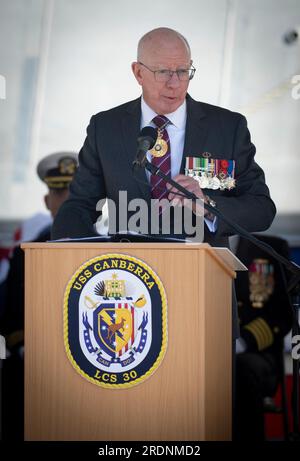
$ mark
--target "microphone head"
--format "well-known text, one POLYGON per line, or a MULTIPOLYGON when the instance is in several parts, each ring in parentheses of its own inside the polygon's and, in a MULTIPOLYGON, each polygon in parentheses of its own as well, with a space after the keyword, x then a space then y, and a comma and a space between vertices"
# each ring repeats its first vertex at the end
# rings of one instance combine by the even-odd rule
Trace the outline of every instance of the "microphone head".
POLYGON ((157 133, 157 129, 154 128, 150 126, 145 126, 140 132, 139 136, 138 141, 143 140, 147 140, 150 144, 148 149, 152 149, 156 142, 158 134, 157 133))

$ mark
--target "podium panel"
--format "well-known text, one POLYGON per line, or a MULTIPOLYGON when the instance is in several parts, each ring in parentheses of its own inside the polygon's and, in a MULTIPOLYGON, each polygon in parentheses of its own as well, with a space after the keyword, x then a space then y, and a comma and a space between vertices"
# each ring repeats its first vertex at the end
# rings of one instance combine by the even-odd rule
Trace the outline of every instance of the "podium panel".
POLYGON ((235 274, 232 267, 224 262, 208 244, 196 245, 155 243, 147 244, 113 243, 108 244, 64 243, 27 243, 22 245, 25 255, 25 440, 142 440, 188 441, 193 440, 231 440, 231 371, 232 349, 231 301, 232 279, 235 274), (165 356, 157 370, 146 381, 127 389, 106 389, 93 384, 78 374, 72 366, 65 352, 63 324, 63 300, 66 287, 71 277, 82 264, 95 257, 111 253, 133 256, 143 261, 154 270, 162 282, 167 295, 167 310, 168 342, 165 356))

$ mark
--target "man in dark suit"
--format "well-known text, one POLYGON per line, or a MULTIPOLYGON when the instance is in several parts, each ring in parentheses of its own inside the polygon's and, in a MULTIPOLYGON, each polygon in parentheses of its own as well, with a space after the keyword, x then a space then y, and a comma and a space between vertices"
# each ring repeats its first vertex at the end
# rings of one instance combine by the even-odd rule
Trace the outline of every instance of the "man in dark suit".
MULTIPOLYGON (((149 125, 158 129, 158 140, 147 156, 148 160, 160 167, 164 172, 205 202, 215 205, 227 216, 251 232, 267 229, 273 220, 276 210, 266 185, 263 170, 254 162, 255 148, 251 141, 246 120, 242 115, 214 106, 194 101, 187 93, 190 81, 195 73, 189 45, 186 39, 176 31, 164 27, 147 32, 138 43, 137 61, 132 64, 132 71, 142 90, 142 97, 92 117, 87 132, 87 136, 79 155, 79 168, 70 186, 70 196, 58 212, 52 228, 52 238, 82 237, 96 235, 95 224, 99 216, 98 202, 106 198, 115 205, 116 231, 125 230, 118 217, 127 205, 119 201, 120 191, 126 191, 128 203, 141 198, 150 209, 152 202, 162 198, 183 203, 183 197, 175 194, 177 190, 167 188, 165 184, 141 168, 134 173, 131 169, 137 150, 137 139, 142 128, 149 125)), ((214 246, 228 246, 228 236, 233 232, 224 222, 205 212, 204 217, 204 240, 214 246)), ((234 337, 238 334, 235 309, 233 309, 234 337)), ((128 210, 128 224, 134 213, 128 210)), ((174 227, 170 231, 171 235, 178 234, 174 227)), ((200 211, 196 203, 194 216, 200 211)))
MULTIPOLYGON (((172 29, 160 28, 146 33, 139 42, 137 61, 132 64, 133 73, 142 90, 142 97, 92 117, 87 132, 87 137, 79 155, 79 168, 70 187, 70 196, 58 212, 52 230, 52 238, 77 237, 96 235, 95 223, 100 214, 97 205, 99 200, 107 198, 115 202, 118 218, 119 208, 119 191, 126 191, 128 202, 135 199, 144 199, 148 205, 152 198, 157 198, 157 188, 163 197, 182 201, 183 197, 175 195, 176 190, 167 188, 162 181, 156 186, 151 175, 140 169, 134 174, 132 170, 140 129, 147 125, 159 128, 159 138, 165 140, 166 150, 163 154, 168 174, 200 199, 215 205, 226 215, 250 231, 264 230, 271 224, 276 211, 265 182, 263 170, 254 162, 255 148, 251 141, 245 118, 241 115, 215 106, 194 101, 187 93, 189 83, 195 72, 188 43, 182 35, 172 29), (199 158, 203 162, 200 168, 196 167, 199 158), (164 122, 161 126, 157 118, 164 122)), ((205 240, 215 246, 227 245, 231 229, 224 223, 205 212, 205 240)), ((155 161, 155 147, 147 156, 151 161, 155 161)), ((123 230, 117 219, 116 230, 123 230)), ((129 211, 128 219, 133 215, 129 211)))

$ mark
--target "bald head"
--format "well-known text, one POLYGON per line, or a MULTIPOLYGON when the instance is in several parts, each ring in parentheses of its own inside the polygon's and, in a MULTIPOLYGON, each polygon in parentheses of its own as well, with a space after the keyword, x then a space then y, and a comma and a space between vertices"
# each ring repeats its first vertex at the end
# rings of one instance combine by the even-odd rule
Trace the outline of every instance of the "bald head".
POLYGON ((174 46, 184 48, 190 60, 191 58, 191 52, 190 47, 186 38, 176 31, 172 29, 168 28, 161 27, 150 31, 143 36, 138 43, 137 58, 138 61, 142 61, 146 59, 148 55, 158 50, 167 49, 174 46))
POLYGON ((192 62, 190 48, 188 42, 181 34, 174 30, 167 28, 157 28, 144 35, 139 41, 137 61, 132 63, 132 70, 137 81, 142 88, 143 98, 146 103, 155 112, 162 115, 171 113, 175 111, 184 103, 189 83, 192 62), (186 78, 181 78, 183 74, 186 78))

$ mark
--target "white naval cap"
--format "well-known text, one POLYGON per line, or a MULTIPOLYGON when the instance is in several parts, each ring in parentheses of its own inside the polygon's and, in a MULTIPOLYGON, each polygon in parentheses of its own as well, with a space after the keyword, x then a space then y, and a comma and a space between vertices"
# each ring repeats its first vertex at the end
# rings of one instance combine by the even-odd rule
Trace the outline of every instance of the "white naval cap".
POLYGON ((78 154, 74 152, 61 151, 61 152, 54 153, 45 157, 38 163, 37 168, 37 173, 40 179, 47 184, 50 189, 62 189, 67 188, 72 180, 78 165, 78 154))

